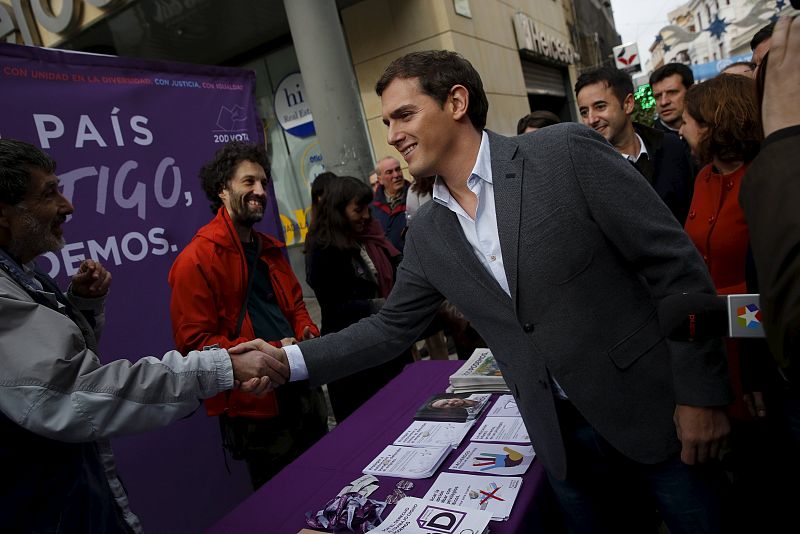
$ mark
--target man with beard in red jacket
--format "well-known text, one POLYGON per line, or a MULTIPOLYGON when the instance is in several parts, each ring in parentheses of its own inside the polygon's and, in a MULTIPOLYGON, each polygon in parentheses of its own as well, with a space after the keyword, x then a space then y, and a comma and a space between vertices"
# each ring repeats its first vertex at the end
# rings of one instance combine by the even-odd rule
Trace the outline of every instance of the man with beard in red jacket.
MULTIPOLYGON (((300 286, 284 254, 284 244, 276 239, 253 229, 253 225, 264 218, 269 178, 269 160, 263 147, 234 141, 218 151, 214 160, 205 165, 199 174, 215 218, 198 232, 176 259, 169 274, 172 327, 177 347, 183 350, 201 349, 207 346, 230 347, 255 338, 270 340, 277 347, 297 339, 308 339, 320 335, 305 307, 300 286)), ((327 432, 327 411, 322 391, 301 381, 297 386, 270 393, 265 397, 257 397, 239 392, 218 395, 206 401, 208 415, 220 417, 223 445, 234 458, 246 460, 253 486, 257 489, 327 432)))

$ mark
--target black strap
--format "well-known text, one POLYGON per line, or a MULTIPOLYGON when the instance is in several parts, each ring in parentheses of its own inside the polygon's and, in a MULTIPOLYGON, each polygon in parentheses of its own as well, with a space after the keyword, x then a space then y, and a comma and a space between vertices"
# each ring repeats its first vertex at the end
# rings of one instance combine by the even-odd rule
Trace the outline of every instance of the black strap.
POLYGON ((259 235, 255 233, 254 237, 256 240, 256 253, 252 265, 248 265, 249 272, 248 273, 248 280, 246 292, 239 315, 235 332, 234 338, 239 338, 245 315, 247 311, 247 307, 252 288, 253 282, 259 259, 261 250, 261 239, 259 235))

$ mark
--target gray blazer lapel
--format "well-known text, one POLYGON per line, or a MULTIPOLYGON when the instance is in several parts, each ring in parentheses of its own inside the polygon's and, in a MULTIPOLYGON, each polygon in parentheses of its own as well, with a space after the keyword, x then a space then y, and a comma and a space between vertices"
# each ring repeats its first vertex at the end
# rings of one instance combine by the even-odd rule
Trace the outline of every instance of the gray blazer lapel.
POLYGON ((510 138, 503 137, 487 131, 489 137, 492 171, 492 177, 497 217, 497 224, 504 266, 511 296, 516 306, 518 261, 518 251, 520 220, 522 178, 524 170, 524 159, 513 159, 519 146, 510 138))
POLYGON ((432 208, 432 220, 449 257, 448 261, 455 261, 472 277, 475 282, 507 304, 508 297, 498 283, 486 270, 476 257, 472 248, 462 230, 456 214, 444 206, 436 204, 432 208))

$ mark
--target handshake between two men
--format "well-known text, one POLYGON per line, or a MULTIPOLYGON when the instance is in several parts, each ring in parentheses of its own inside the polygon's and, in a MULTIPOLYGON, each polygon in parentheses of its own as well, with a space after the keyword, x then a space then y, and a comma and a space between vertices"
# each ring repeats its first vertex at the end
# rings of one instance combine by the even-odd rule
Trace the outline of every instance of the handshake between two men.
MULTIPOLYGON (((227 349, 232 363, 235 382, 235 386, 244 392, 256 395, 262 395, 289 381, 290 377, 290 369, 285 351, 281 348, 276 347, 261 339, 255 339, 227 349)), ((282 346, 295 343, 294 338, 286 338, 281 341, 282 346)))
MULTIPOLYGON (((276 347, 261 339, 255 339, 229 348, 228 352, 231 358, 235 381, 234 385, 244 392, 256 395, 262 395, 289 381, 290 377, 290 370, 286 353, 282 348, 276 347)), ((286 338, 281 341, 282 346, 296 343, 293 338, 286 338)))

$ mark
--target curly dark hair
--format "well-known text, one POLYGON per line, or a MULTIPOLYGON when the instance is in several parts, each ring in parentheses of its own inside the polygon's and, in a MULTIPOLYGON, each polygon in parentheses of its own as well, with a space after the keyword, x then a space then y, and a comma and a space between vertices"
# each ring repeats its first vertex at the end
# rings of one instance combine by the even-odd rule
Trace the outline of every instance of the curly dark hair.
POLYGON ((0 139, 0 202, 10 205, 16 205, 23 201, 30 187, 31 177, 31 169, 39 169, 48 174, 55 174, 56 164, 52 158, 34 145, 21 141, 10 139, 0 139))
POLYGON ((324 249, 330 247, 345 250, 358 248, 358 238, 354 233, 345 212, 347 205, 354 199, 359 206, 365 206, 370 204, 373 198, 373 191, 366 183, 351 176, 341 176, 328 182, 324 193, 317 207, 315 216, 310 225, 305 244, 307 252, 314 248, 324 249))
POLYGON ((488 102, 480 76, 471 63, 456 52, 441 50, 428 50, 430 51, 413 52, 392 61, 376 84, 375 91, 379 97, 392 81, 397 78, 417 78, 423 93, 433 98, 443 107, 453 86, 462 85, 468 90, 469 98, 467 114, 472 124, 479 132, 485 128, 488 111, 488 102))
POLYGON ((223 204, 219 196, 232 177, 238 164, 244 161, 250 161, 263 167, 269 181, 271 179, 270 164, 265 148, 261 145, 253 144, 238 141, 234 141, 225 145, 217 151, 213 160, 205 164, 200 171, 199 176, 202 186, 207 198, 211 202, 210 206, 212 213, 216 214, 219 209, 223 204))
POLYGON ((763 134, 754 81, 748 77, 732 74, 722 74, 694 86, 688 90, 685 99, 686 110, 700 125, 708 128, 708 132, 699 142, 696 150, 699 161, 704 164, 710 163, 715 157, 724 162, 744 161, 751 162, 759 152, 763 134))

